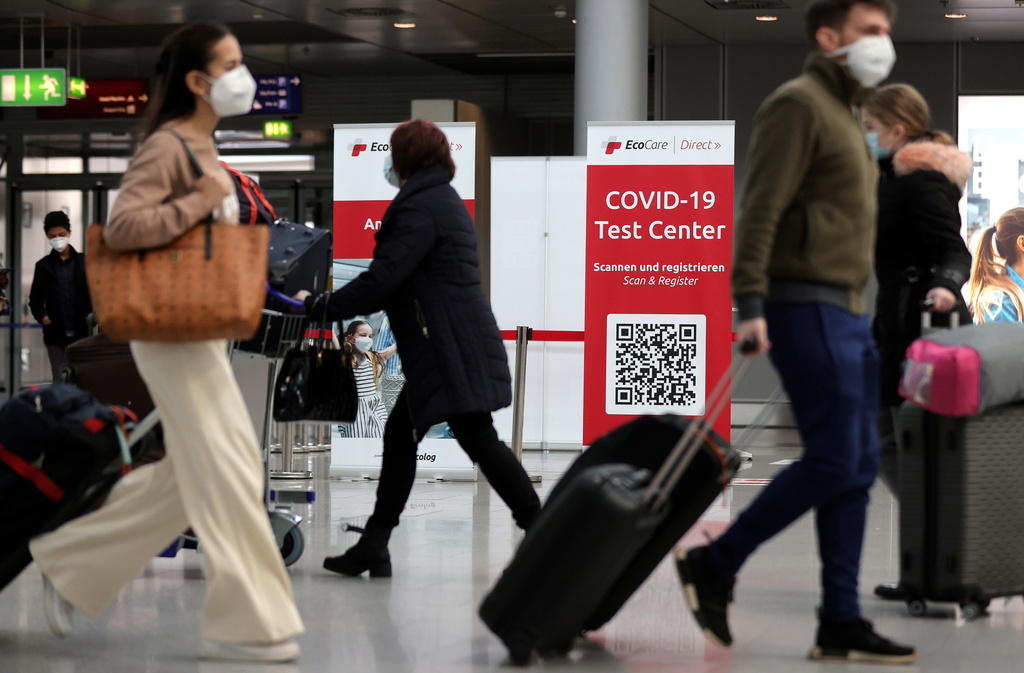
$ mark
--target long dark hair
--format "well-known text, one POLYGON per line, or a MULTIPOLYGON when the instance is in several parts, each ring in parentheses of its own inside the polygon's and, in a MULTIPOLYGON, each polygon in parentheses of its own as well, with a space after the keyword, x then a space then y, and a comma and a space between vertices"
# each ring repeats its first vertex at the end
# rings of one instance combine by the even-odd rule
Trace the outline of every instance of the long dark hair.
POLYGON ((212 58, 212 48, 232 32, 221 23, 198 22, 183 26, 167 37, 162 44, 160 56, 156 65, 158 80, 156 93, 148 108, 141 129, 143 136, 147 136, 166 122, 191 115, 196 107, 194 94, 187 87, 185 77, 192 70, 205 71, 212 58))

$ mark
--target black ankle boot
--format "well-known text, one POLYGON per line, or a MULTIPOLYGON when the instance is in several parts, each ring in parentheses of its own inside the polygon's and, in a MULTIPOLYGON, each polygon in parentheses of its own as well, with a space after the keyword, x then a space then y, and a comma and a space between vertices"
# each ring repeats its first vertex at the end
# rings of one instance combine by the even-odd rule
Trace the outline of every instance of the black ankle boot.
POLYGON ((387 547, 391 532, 391 528, 381 528, 367 527, 358 542, 343 554, 339 556, 325 558, 323 565, 325 569, 351 576, 359 575, 368 570, 370 577, 392 577, 392 569, 390 557, 387 547))

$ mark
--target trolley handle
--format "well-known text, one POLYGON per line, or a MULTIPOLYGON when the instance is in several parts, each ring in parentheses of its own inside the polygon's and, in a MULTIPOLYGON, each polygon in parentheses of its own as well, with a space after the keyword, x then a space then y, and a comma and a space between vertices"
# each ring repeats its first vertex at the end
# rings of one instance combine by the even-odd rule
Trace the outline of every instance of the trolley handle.
POLYGON ((266 284, 267 295, 274 299, 284 303, 290 307, 304 310, 305 306, 304 302, 295 299, 275 289, 268 281, 266 284))

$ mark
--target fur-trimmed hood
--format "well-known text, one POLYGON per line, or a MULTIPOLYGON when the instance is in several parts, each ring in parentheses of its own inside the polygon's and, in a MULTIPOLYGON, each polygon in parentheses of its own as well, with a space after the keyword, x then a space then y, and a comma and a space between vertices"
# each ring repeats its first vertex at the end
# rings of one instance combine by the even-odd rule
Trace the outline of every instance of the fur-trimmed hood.
POLYGON ((973 160, 968 154, 953 146, 931 141, 919 141, 905 145, 893 155, 893 168, 896 175, 906 175, 916 171, 927 170, 942 172, 962 193, 973 170, 973 160))

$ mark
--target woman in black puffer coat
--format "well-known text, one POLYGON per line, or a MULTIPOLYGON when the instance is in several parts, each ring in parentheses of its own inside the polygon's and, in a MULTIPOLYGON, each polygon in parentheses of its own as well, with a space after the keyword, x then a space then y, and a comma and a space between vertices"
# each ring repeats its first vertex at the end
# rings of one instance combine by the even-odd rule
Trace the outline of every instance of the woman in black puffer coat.
MULTIPOLYGON (((881 403, 879 429, 882 442, 881 478, 898 497, 897 463, 894 415, 902 399, 897 391, 906 349, 921 333, 922 302, 929 301, 935 326, 949 326, 949 313, 957 311, 961 324, 969 324, 972 318, 960 291, 970 275, 971 256, 960 233, 961 222, 958 204, 974 166, 970 156, 956 148, 946 133, 929 131, 930 113, 926 102, 917 90, 907 84, 893 84, 878 89, 862 108, 863 125, 869 142, 878 157, 880 170, 875 268, 878 288, 873 326, 881 357, 881 403)), ((883 584, 875 592, 884 597, 901 598, 900 593, 889 594, 883 584)))
POLYGON ((334 293, 313 297, 301 292, 310 316, 323 316, 325 304, 328 318, 335 321, 386 310, 407 379, 384 428, 382 465, 375 507, 360 541, 341 556, 326 558, 324 568, 353 576, 369 570, 371 576, 390 576, 392 570, 386 544, 410 493, 415 475, 417 446, 430 426, 446 420, 460 445, 478 465, 500 497, 508 504, 519 527, 526 528, 540 509, 540 501, 524 469, 494 429, 490 413, 511 404, 511 380, 504 343, 481 283, 473 222, 460 196, 450 185, 455 170, 447 138, 437 126, 422 119, 399 124, 391 136, 392 167, 402 187, 385 213, 377 235, 374 257, 369 269, 334 293))

